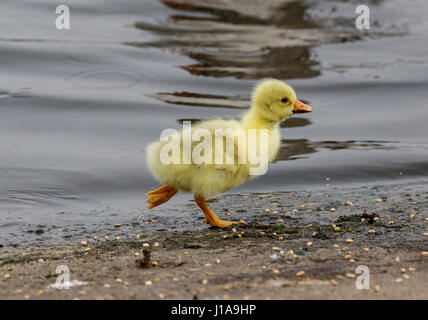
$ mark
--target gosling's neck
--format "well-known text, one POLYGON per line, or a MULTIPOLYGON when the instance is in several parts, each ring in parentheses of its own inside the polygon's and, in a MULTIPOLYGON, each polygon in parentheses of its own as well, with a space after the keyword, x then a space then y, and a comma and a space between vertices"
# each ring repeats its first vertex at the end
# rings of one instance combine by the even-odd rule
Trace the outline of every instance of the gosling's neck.
POLYGON ((246 129, 263 129, 274 130, 279 128, 279 122, 277 121, 271 120, 266 118, 261 115, 253 108, 252 108, 246 113, 245 113, 241 119, 242 126, 246 129))

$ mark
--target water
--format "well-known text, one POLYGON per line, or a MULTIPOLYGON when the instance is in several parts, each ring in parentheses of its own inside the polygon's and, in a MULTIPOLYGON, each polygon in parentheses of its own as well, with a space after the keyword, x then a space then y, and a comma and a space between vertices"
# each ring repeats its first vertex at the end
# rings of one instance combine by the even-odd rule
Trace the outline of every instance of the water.
MULTIPOLYGON (((91 231, 107 229, 118 221, 141 221, 145 205, 145 192, 158 186, 146 169, 144 149, 148 143, 158 138, 164 128, 180 128, 182 119, 198 120, 219 116, 235 117, 248 106, 250 91, 258 79, 269 76, 285 80, 296 89, 298 96, 314 108, 314 113, 297 116, 282 125, 283 143, 279 158, 267 174, 228 193, 303 190, 376 184, 409 184, 426 179, 428 170, 428 149, 426 120, 428 116, 428 24, 425 19, 428 7, 427 1, 370 1, 371 30, 362 32, 355 28, 355 8, 359 3, 351 1, 195 0, 190 1, 124 0, 69 1, 72 29, 60 31, 55 28, 57 1, 44 0, 34 1, 3 0, 0 7, 0 244, 6 246, 35 241, 54 242, 62 238, 51 231, 60 228, 91 231)), ((153 211, 158 217, 180 219, 189 227, 202 216, 196 208, 181 217, 174 214, 190 204, 191 195, 182 194, 153 211)))

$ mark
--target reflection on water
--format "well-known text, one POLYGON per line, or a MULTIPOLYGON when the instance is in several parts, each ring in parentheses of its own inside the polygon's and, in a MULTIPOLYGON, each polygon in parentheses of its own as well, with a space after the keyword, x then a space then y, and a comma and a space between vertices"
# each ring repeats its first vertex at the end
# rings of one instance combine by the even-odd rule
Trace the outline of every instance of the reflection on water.
POLYGON ((391 144, 394 142, 382 141, 310 141, 306 139, 283 139, 281 142, 280 150, 278 155, 276 161, 289 160, 295 160, 305 158, 300 156, 314 153, 320 151, 321 149, 334 150, 352 149, 361 150, 391 150, 399 148, 391 144))

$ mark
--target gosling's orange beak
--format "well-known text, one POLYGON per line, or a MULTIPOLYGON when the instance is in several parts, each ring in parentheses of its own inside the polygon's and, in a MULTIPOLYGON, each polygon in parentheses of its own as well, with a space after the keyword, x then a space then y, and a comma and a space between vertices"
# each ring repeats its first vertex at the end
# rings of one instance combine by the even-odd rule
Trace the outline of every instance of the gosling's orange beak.
POLYGON ((300 113, 312 112, 312 107, 311 107, 296 99, 294 105, 293 114, 300 113))

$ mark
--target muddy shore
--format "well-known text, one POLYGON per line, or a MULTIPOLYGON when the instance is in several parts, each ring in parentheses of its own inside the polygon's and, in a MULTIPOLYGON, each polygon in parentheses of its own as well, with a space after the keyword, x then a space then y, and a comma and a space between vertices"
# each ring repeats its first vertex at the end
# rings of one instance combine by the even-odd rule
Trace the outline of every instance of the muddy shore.
MULTIPOLYGON (((426 232, 428 228, 428 191, 426 183, 421 182, 409 185, 355 188, 313 192, 293 192, 222 196, 210 203, 223 219, 244 219, 248 224, 220 230, 204 226, 195 231, 154 231, 147 235, 143 226, 125 222, 105 239, 105 234, 97 233, 98 240, 93 239, 94 234, 86 234, 84 246, 78 241, 26 248, 6 249, 0 253, 0 299, 386 299, 428 299, 428 252, 426 232), (56 267, 65 265, 70 271, 70 281, 79 281, 87 283, 62 290, 50 287, 57 280, 56 267), (357 266, 367 266, 370 274, 368 290, 356 288, 357 266)), ((180 208, 185 211, 198 212, 194 205, 180 208)), ((160 213, 147 213, 147 218, 160 213)), ((199 224, 203 216, 195 218, 199 224)))

